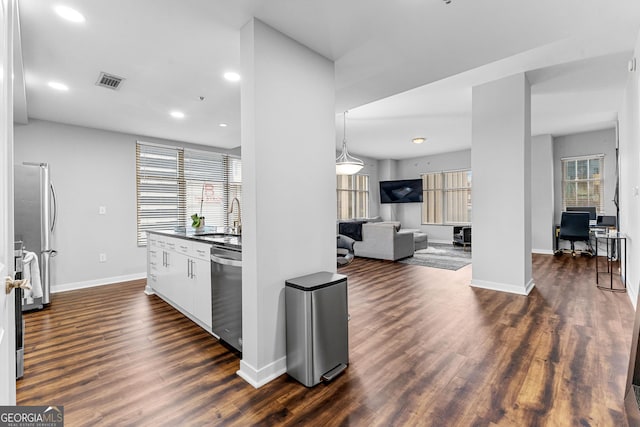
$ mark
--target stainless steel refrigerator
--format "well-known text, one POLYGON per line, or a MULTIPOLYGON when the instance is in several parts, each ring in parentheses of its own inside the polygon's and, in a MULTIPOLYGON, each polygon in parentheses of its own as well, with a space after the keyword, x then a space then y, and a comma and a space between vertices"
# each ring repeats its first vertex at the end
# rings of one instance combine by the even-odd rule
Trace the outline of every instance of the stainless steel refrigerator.
POLYGON ((23 311, 39 309, 50 303, 51 277, 51 258, 57 253, 52 247, 52 235, 55 229, 57 212, 55 192, 51 181, 49 165, 45 163, 22 163, 14 166, 14 207, 15 241, 22 241, 24 250, 35 254, 38 260, 42 290, 42 297, 35 298, 25 297, 23 301, 23 311))

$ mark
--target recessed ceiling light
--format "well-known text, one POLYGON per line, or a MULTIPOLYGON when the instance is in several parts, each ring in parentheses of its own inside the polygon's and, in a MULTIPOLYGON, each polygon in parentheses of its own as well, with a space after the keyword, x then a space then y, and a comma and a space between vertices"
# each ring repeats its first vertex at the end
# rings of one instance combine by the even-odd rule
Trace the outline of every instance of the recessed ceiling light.
POLYGON ((420 144, 424 142, 425 142, 426 139, 423 137, 412 138, 412 142, 416 144, 420 144))
POLYGON ((185 114, 183 112, 179 111, 171 111, 170 114, 173 118, 180 119, 184 118, 185 116, 185 114))
POLYGON ((69 89, 70 88, 66 85, 62 83, 53 81, 49 81, 51 82, 48 82, 48 86, 56 90, 63 91, 68 91, 69 89))
POLYGON ((241 77, 238 73, 234 72, 226 72, 223 77, 229 81, 236 82, 240 80, 241 78, 241 77))
POLYGON ((225 123, 221 123, 220 122, 219 127, 226 127, 229 126, 225 123))
POLYGON ((69 21, 79 23, 85 21, 85 17, 78 11, 67 6, 59 5, 54 8, 55 12, 61 17, 69 21))

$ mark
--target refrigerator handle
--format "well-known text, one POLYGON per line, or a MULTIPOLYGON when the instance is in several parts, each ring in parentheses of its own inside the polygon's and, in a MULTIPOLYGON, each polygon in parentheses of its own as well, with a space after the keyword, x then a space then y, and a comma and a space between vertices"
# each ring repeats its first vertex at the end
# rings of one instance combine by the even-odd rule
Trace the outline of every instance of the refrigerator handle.
POLYGON ((53 209, 52 222, 50 228, 51 232, 53 232, 55 228, 57 217, 57 201, 54 187, 53 183, 50 183, 51 192, 53 205, 53 209))

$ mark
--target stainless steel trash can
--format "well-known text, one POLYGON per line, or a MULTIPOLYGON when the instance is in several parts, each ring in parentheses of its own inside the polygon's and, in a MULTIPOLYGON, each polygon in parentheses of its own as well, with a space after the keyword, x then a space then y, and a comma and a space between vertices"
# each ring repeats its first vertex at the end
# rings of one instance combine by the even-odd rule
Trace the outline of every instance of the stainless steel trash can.
POLYGON ((348 366, 348 324, 347 279, 344 275, 327 272, 319 272, 312 274, 287 280, 285 288, 287 373, 307 387, 311 387, 323 381, 331 381, 348 366))

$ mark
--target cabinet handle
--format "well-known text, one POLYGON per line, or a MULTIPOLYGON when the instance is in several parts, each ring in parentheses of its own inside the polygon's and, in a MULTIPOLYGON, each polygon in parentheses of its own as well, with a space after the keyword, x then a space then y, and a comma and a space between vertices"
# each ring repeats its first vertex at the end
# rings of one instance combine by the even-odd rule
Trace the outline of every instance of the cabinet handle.
POLYGON ((192 263, 191 259, 187 259, 188 264, 188 268, 187 273, 188 278, 192 278, 192 263))

